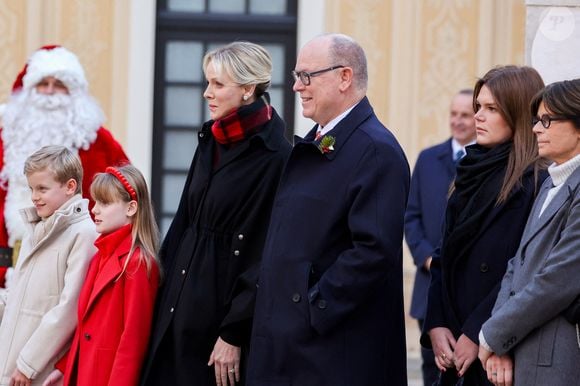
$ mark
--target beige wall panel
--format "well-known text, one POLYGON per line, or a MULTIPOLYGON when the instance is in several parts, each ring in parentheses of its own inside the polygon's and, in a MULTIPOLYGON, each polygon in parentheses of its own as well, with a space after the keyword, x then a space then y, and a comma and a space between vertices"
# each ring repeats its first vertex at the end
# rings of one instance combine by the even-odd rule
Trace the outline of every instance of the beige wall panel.
POLYGON ((28 54, 23 42, 27 33, 26 28, 26 24, 22 22, 26 17, 26 3, 22 1, 5 1, 0 7, 0 47, 2 47, 2 55, 0 55, 0 103, 4 103, 9 94, 14 80, 21 69, 28 54))
POLYGON ((526 28, 526 9, 525 0, 510 0, 509 3, 511 14, 510 26, 511 28, 511 39, 509 39, 510 44, 509 49, 506 55, 510 55, 511 63, 521 65, 525 65, 525 50, 526 28))
POLYGON ((387 106, 389 102, 389 94, 385 86, 388 81, 388 75, 390 71, 390 63, 391 54, 389 36, 391 30, 389 20, 391 16, 389 2, 381 0, 369 0, 365 1, 355 0, 332 1, 332 6, 327 7, 327 14, 326 31, 331 32, 340 32, 351 36, 359 42, 366 52, 368 64, 369 85, 368 96, 376 110, 378 117, 386 123, 386 109, 377 109, 377 106, 387 106))
POLYGON ((70 49, 78 55, 84 67, 89 83, 91 92, 101 105, 107 118, 107 125, 121 141, 124 136, 124 129, 111 121, 113 105, 112 100, 112 87, 115 31, 114 27, 115 13, 115 0, 54 0, 54 9, 61 11, 55 13, 52 21, 56 23, 50 30, 53 39, 70 49))
POLYGON ((115 80, 119 71, 126 73, 126 51, 128 13, 123 5, 126 1, 118 2, 111 0, 28 0, 3 2, 0 12, 0 42, 5 54, 0 60, 0 100, 5 101, 8 96, 12 82, 30 54, 42 45, 51 44, 61 44, 77 54, 85 70, 91 92, 101 105, 107 118, 107 125, 123 143, 124 129, 122 122, 126 120, 123 113, 124 99, 112 97, 119 95, 123 96, 126 91, 126 85, 116 86, 115 80), (118 19, 119 15, 125 19, 120 23, 118 19))
POLYGON ((417 94, 417 100, 413 101, 414 109, 413 113, 417 118, 416 137, 411 145, 407 147, 413 155, 423 148, 439 142, 449 135, 448 118, 449 103, 450 97, 460 89, 473 86, 475 71, 473 49, 476 45, 477 37, 477 32, 473 30, 471 21, 477 20, 477 1, 457 0, 453 1, 443 0, 426 2, 422 9, 419 23, 422 27, 418 59, 419 65, 418 73, 414 75, 419 79, 417 94))

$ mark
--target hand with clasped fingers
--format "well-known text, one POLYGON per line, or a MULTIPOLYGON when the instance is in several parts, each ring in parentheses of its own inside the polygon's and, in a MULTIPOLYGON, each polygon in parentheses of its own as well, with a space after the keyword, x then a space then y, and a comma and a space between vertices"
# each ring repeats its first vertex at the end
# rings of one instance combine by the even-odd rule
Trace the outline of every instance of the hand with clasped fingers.
POLYGON ((25 376, 20 370, 16 369, 15 369, 10 378, 9 382, 9 386, 30 386, 32 381, 32 380, 25 376))
POLYGON ((219 337, 217 340, 209 359, 208 366, 214 365, 216 381, 216 386, 228 386, 228 380, 230 386, 235 385, 235 382, 240 382, 240 361, 241 351, 240 347, 228 344, 219 337))
POLYGON ((497 355, 481 346, 479 348, 479 358, 488 376, 488 380, 496 386, 513 386, 513 361, 510 355, 497 355))
POLYGON ((445 327, 435 327, 428 332, 433 349, 436 364, 439 369, 444 372, 448 368, 454 367, 453 359, 456 342, 451 331, 445 327))
POLYGON ((456 368, 460 377, 464 376, 470 365, 477 359, 478 353, 478 344, 474 342, 464 334, 462 334, 457 341, 455 348, 453 361, 456 368))
POLYGON ((63 374, 60 370, 56 369, 54 369, 45 380, 42 385, 43 386, 62 386, 63 384, 63 374))

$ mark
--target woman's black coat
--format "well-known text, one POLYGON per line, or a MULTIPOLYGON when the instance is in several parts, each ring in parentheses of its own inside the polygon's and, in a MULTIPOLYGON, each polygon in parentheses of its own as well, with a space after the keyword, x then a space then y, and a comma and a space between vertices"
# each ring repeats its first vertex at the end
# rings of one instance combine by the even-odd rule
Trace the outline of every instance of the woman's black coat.
POLYGON ((198 136, 199 144, 191 165, 176 215, 169 229, 160 253, 166 277, 159 295, 154 326, 152 332, 149 351, 143 370, 143 385, 215 385, 214 368, 206 366, 218 336, 228 343, 242 347, 242 356, 248 348, 255 298, 258 269, 272 205, 282 170, 292 147, 283 137, 285 124, 273 110, 273 117, 259 132, 227 149, 222 148, 217 165, 215 155, 216 144, 211 131, 211 121, 205 124, 198 136))
MULTIPOLYGON (((463 334, 478 345, 478 336, 482 325, 490 316, 509 260, 516 252, 530 211, 539 187, 547 175, 543 171, 537 178, 531 166, 522 176, 522 185, 514 189, 503 204, 496 206, 481 217, 478 231, 471 235, 470 241, 467 245, 457 246, 453 251, 463 251, 460 255, 449 254, 444 256, 439 248, 434 252, 431 268, 431 280, 426 317, 420 342, 424 347, 431 348, 428 332, 435 327, 445 327, 450 329, 456 340, 463 334)), ((469 368, 466 377, 475 385, 488 384, 478 359, 469 368)), ((459 192, 455 191, 450 198, 447 209, 447 217, 458 216, 453 210, 460 210, 454 203, 459 192)), ((443 240, 449 235, 443 234, 443 240)))

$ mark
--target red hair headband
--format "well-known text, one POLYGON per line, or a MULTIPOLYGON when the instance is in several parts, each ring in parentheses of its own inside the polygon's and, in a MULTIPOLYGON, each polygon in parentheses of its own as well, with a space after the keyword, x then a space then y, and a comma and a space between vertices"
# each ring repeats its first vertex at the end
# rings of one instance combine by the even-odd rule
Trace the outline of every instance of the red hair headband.
POLYGON ((114 167, 107 167, 105 171, 105 172, 110 174, 116 177, 121 183, 129 194, 132 200, 137 201, 137 195, 135 190, 134 189, 120 171, 114 167))

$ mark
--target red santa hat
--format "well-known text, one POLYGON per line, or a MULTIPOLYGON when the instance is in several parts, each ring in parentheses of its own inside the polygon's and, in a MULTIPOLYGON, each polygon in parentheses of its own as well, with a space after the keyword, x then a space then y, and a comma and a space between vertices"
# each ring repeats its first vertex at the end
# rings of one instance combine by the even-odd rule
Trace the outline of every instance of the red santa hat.
POLYGON ((23 90, 28 90, 34 87, 45 77, 52 76, 58 79, 64 83, 70 91, 79 90, 87 90, 88 84, 82 67, 76 55, 62 46, 56 45, 48 45, 42 47, 31 55, 23 69, 18 75, 13 85, 12 92, 23 90))

